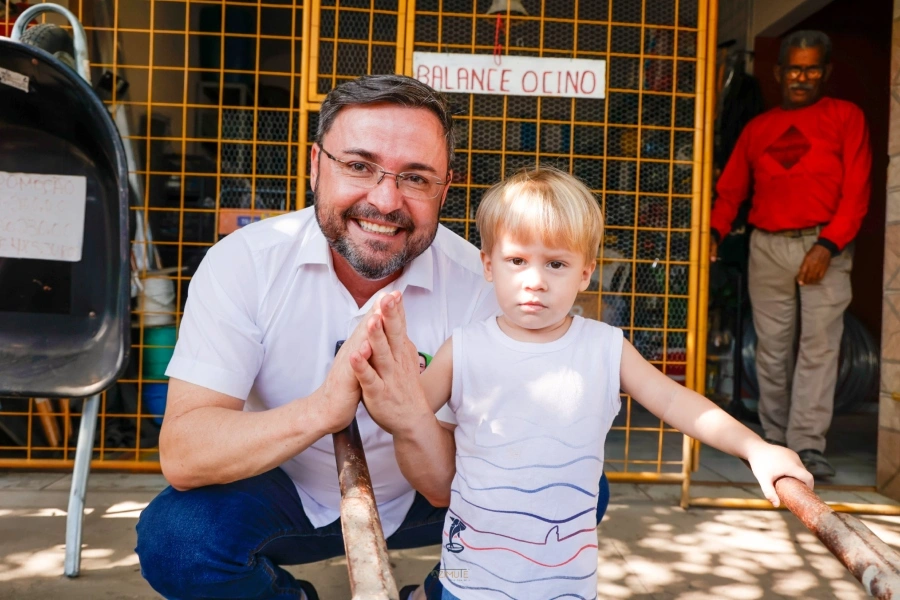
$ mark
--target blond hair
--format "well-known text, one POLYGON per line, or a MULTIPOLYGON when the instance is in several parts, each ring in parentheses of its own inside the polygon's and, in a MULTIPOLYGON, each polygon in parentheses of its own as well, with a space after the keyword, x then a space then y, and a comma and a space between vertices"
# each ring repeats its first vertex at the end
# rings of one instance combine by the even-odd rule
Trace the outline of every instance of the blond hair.
POLYGON ((603 231, 603 217, 598 201, 588 188, 574 176, 552 167, 539 167, 535 169, 520 171, 490 188, 483 197, 476 214, 476 222, 481 236, 483 253, 491 254, 494 242, 505 232, 510 232, 518 240, 539 240, 548 247, 569 249, 583 254, 586 264, 596 260, 603 231))

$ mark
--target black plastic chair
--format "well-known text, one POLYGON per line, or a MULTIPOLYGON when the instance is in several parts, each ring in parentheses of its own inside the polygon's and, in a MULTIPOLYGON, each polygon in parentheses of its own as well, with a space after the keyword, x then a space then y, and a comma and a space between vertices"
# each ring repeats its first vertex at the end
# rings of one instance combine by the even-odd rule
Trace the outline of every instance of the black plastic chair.
POLYGON ((130 304, 127 165, 122 142, 109 113, 90 86, 84 31, 72 13, 53 4, 40 4, 25 11, 17 21, 11 39, 0 39, 0 171, 8 188, 0 190, 0 396, 85 398, 78 436, 67 522, 65 574, 75 578, 80 568, 83 509, 101 392, 111 386, 125 368, 129 343, 130 304), (52 245, 52 226, 46 226, 50 242, 40 242, 40 220, 49 223, 47 202, 31 204, 19 183, 24 178, 8 174, 59 175, 84 178, 86 192, 82 254, 59 255, 52 245), (47 11, 64 14, 73 26, 77 73, 43 50, 16 41, 35 14, 47 11))

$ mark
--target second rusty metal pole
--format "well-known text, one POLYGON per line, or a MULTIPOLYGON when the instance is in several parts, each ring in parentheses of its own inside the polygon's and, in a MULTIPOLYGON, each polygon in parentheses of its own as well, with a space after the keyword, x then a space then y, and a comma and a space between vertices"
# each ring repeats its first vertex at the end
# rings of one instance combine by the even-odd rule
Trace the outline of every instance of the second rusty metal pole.
POLYGON ((880 600, 900 600, 900 555, 881 540, 861 522, 850 515, 837 513, 826 504, 811 490, 798 480, 791 477, 784 477, 775 482, 775 489, 782 502, 844 565, 863 586, 867 593, 880 600))

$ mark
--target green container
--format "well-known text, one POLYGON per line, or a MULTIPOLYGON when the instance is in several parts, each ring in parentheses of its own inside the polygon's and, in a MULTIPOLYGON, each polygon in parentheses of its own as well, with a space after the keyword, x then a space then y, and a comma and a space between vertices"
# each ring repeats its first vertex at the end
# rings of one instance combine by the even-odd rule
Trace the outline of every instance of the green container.
POLYGON ((168 326, 145 328, 143 335, 143 352, 142 373, 143 379, 160 380, 166 380, 165 371, 173 354, 176 338, 176 327, 168 326))

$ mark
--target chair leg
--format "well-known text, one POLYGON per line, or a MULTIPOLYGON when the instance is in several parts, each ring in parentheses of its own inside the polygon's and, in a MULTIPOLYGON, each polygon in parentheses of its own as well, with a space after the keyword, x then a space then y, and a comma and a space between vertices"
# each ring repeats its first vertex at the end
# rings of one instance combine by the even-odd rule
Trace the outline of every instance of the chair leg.
POLYGON ((66 528, 66 542, 64 572, 67 577, 73 578, 79 576, 81 557, 81 544, 84 508, 86 489, 89 474, 93 443, 99 409, 100 394, 89 397, 84 401, 76 449, 71 491, 69 501, 66 528))

